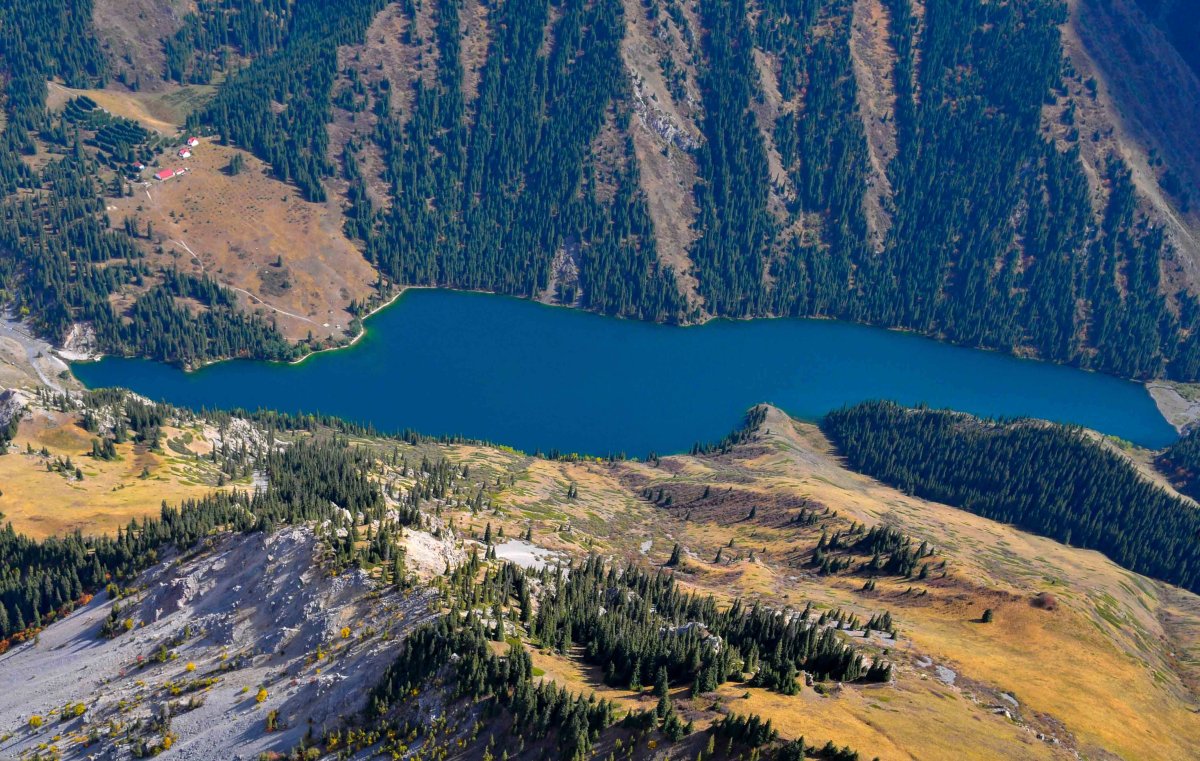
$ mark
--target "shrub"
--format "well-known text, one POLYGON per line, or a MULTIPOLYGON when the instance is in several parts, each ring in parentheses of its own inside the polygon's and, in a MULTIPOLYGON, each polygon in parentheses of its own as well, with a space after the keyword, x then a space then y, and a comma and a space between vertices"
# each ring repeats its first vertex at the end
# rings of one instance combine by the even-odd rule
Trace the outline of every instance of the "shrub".
POLYGON ((1050 611, 1056 610, 1059 605, 1055 596, 1048 592, 1041 592, 1032 599, 1032 606, 1045 610, 1050 611))
POLYGON ((268 692, 265 687, 260 687, 255 697, 256 703, 262 704, 268 697, 268 692))
POLYGON ((44 721, 42 716, 35 714, 29 717, 28 721, 28 725, 30 729, 35 730, 39 728, 43 725, 44 721))

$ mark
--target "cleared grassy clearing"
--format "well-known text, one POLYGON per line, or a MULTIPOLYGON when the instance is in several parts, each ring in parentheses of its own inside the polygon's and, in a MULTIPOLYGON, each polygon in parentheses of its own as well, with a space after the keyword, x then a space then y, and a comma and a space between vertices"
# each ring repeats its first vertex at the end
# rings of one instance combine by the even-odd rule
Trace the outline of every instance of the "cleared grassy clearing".
POLYGON ((162 168, 187 168, 187 174, 167 181, 135 185, 133 195, 111 201, 113 220, 134 219, 143 233, 151 226, 151 237, 139 239, 151 260, 164 269, 173 267, 210 278, 235 290, 242 308, 274 321, 290 340, 344 338, 351 334, 352 315, 347 311, 351 300, 364 301, 374 292, 375 273, 359 251, 343 234, 341 213, 335 201, 320 205, 303 201, 294 187, 274 178, 266 164, 239 149, 205 138, 186 160, 167 153, 158 160, 162 168), (235 176, 227 170, 234 156, 240 156, 245 167, 235 176))
POLYGON ((85 95, 113 114, 134 120, 146 127, 168 135, 177 132, 191 112, 203 106, 215 93, 216 85, 204 85, 172 86, 160 92, 132 92, 116 89, 74 89, 51 81, 46 105, 52 111, 61 108, 70 98, 85 95))
MULTIPOLYGON (((174 504, 212 492, 217 481, 216 467, 210 462, 181 456, 167 450, 162 453, 148 451, 145 445, 128 442, 117 445, 118 460, 106 461, 89 457, 93 437, 77 425, 76 416, 58 413, 38 413, 23 421, 9 453, 0 457, 0 512, 16 531, 38 538, 80 530, 90 533, 113 533, 132 519, 159 514, 163 501, 174 504), (73 476, 47 470, 47 464, 68 457, 84 473, 82 482, 73 476), (43 447, 50 453, 49 459, 41 454, 43 447), (26 454, 27 444, 33 448, 34 454, 26 454)), ((164 430, 164 439, 179 435, 177 429, 164 430)))

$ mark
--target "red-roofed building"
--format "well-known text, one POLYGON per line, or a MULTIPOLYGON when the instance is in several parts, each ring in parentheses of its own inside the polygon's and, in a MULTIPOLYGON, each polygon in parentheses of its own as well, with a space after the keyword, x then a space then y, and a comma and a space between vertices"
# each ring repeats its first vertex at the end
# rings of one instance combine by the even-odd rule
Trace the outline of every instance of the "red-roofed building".
POLYGON ((164 169, 154 174, 154 177, 160 181, 164 181, 170 179, 176 175, 175 171, 171 169, 164 169))
POLYGON ((178 157, 185 159, 189 158, 193 155, 190 150, 186 148, 181 148, 178 152, 178 157))
POLYGON ((194 147, 198 145, 200 141, 197 137, 192 136, 188 138, 186 142, 188 146, 194 147))

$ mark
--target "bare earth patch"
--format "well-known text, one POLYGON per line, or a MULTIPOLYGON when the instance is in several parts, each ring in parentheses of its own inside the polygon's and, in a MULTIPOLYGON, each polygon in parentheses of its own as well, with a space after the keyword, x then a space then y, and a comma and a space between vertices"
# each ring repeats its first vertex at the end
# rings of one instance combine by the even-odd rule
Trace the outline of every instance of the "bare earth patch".
POLYGON ((756 48, 752 55, 759 77, 759 85, 764 96, 761 100, 752 102, 751 106, 767 154, 770 185, 768 208, 778 221, 783 222, 788 218, 787 204, 795 199, 795 192, 788 174, 783 166, 781 157, 774 140, 776 121, 784 110, 795 107, 795 103, 785 103, 779 88, 776 74, 777 62, 775 57, 756 48), (785 189, 781 195, 779 188, 785 189))
POLYGON ((1169 381, 1154 381, 1147 384, 1148 390, 1162 414, 1167 421, 1182 433, 1195 427, 1200 420, 1200 388, 1195 384, 1182 384, 1169 381))
POLYGON ((460 7, 461 43, 461 61, 464 76, 462 86, 464 101, 470 106, 476 99, 483 66, 486 62, 491 36, 488 8, 482 0, 467 0, 460 7))
MULTIPOLYGON (((353 70, 361 82, 369 85, 363 109, 353 113, 337 106, 333 107, 333 119, 328 128, 330 137, 329 158, 340 162, 346 144, 352 141, 361 149, 354 154, 366 184, 368 196, 375 209, 387 209, 391 203, 391 190, 383 176, 385 167, 383 153, 373 138, 379 119, 372 90, 386 80, 391 114, 404 124, 411 113, 414 84, 419 80, 426 86, 436 85, 437 49, 433 42, 434 27, 433 4, 422 4, 411 23, 398 3, 389 3, 372 21, 361 44, 338 47, 338 77, 333 89, 335 96, 353 86, 347 71, 353 70)), ((340 175, 327 184, 335 189, 342 201, 348 203, 349 184, 340 175)))
POLYGON ((196 10, 195 0, 96 0, 93 7, 93 24, 115 74, 123 74, 131 84, 137 81, 142 91, 153 92, 165 87, 165 53, 161 41, 174 35, 183 25, 185 15, 196 10))
POLYGON ((898 152, 895 122, 896 95, 894 82, 895 54, 890 42, 891 26, 890 13, 881 0, 854 0, 850 50, 856 80, 859 111, 867 138, 868 154, 871 168, 864 203, 873 246, 880 252, 891 225, 889 209, 893 192, 887 172, 889 164, 898 152))
MULTIPOLYGON (((310 332, 317 338, 348 336, 351 316, 347 310, 351 300, 363 301, 373 293, 377 274, 342 230, 343 219, 335 199, 323 204, 305 202, 294 187, 272 178, 268 167, 252 155, 205 139, 185 161, 169 154, 161 159, 163 167, 188 169, 184 175, 162 182, 153 180, 135 187, 134 196, 112 201, 114 222, 127 217, 137 219, 143 236, 148 222, 153 228, 152 240, 139 239, 148 252, 162 265, 206 275, 235 290, 244 309, 275 319, 283 334, 292 340, 303 340, 310 332), (241 152, 245 168, 234 177, 226 171, 231 158, 241 152)), ((158 167, 152 167, 145 172, 149 177, 158 167)))
POLYGON ((641 181, 655 228, 660 261, 674 270, 680 288, 690 306, 702 305, 688 252, 697 235, 693 223, 698 212, 693 191, 697 178, 695 158, 679 144, 698 145, 701 135, 698 122, 699 96, 692 94, 694 75, 678 41, 672 36, 673 47, 655 36, 644 7, 638 0, 625 0, 626 34, 622 44, 622 56, 632 84, 635 115, 631 130, 636 155, 641 169, 641 181), (668 55, 689 73, 685 83, 689 97, 685 102, 676 102, 668 90, 659 58, 668 55))

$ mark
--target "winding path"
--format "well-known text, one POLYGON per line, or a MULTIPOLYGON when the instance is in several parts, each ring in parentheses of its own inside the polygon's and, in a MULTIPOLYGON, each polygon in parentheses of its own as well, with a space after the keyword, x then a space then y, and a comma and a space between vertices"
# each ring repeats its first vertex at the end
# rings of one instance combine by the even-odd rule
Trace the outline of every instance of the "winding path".
POLYGON ((24 347, 29 364, 43 384, 59 393, 63 393, 63 388, 45 374, 37 361, 38 354, 44 355, 53 348, 46 342, 35 337, 22 328, 22 324, 10 316, 6 316, 0 323, 0 337, 9 337, 24 347))
MULTIPOLYGON (((280 314, 312 324, 321 327, 325 327, 311 319, 274 306, 264 300, 260 297, 242 288, 223 283, 221 283, 222 287, 244 294, 252 300, 252 303, 264 306, 280 314)), ((182 239, 172 239, 171 242, 176 243, 183 247, 188 253, 192 255, 199 264, 201 271, 207 274, 201 257, 197 254, 182 239)))

